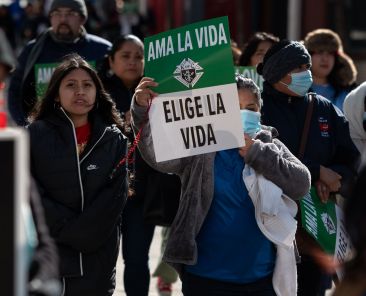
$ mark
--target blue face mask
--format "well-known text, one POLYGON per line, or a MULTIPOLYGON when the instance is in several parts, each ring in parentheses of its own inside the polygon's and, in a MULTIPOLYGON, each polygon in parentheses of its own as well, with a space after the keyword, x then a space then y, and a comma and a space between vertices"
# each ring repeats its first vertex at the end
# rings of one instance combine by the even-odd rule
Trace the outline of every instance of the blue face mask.
POLYGON ((257 132, 261 130, 260 120, 261 114, 258 112, 250 111, 252 110, 242 109, 244 110, 240 110, 242 122, 242 124, 244 132, 252 137, 254 137, 257 132))
POLYGON ((307 92, 311 86, 313 82, 312 75, 310 70, 306 70, 306 71, 296 73, 292 73, 290 74, 291 78, 291 83, 287 85, 281 81, 280 81, 282 84, 287 86, 287 88, 296 94, 300 96, 304 96, 307 92))

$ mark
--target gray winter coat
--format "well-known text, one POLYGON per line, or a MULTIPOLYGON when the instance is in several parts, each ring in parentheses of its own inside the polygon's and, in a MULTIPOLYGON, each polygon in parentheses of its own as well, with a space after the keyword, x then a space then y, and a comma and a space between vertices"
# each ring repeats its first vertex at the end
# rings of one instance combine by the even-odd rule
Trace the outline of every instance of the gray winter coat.
MULTIPOLYGON (((197 260, 197 252, 196 239, 208 212, 213 198, 214 184, 214 168, 215 152, 156 163, 149 122, 147 122, 143 129, 138 147, 143 157, 148 164, 159 171, 177 174, 180 178, 182 184, 179 208, 170 230, 170 234, 164 254, 163 260, 171 264, 180 272, 181 264, 194 265, 197 260)), ((245 157, 246 163, 251 166, 254 170, 281 188, 286 195, 296 200, 301 198, 310 190, 311 178, 308 169, 288 150, 284 144, 274 137, 278 135, 277 131, 273 128, 263 126, 252 146, 245 157)), ((146 119, 146 107, 138 106, 133 98, 131 108, 133 129, 136 134, 146 119)))

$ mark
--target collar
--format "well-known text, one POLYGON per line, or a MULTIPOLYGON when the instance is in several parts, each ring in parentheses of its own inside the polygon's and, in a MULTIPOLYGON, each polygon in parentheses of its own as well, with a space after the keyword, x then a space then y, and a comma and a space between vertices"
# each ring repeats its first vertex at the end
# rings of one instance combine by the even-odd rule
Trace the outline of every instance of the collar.
POLYGON ((85 26, 81 26, 80 30, 80 34, 74 40, 68 41, 58 39, 56 35, 52 29, 52 27, 49 31, 50 37, 51 35, 52 40, 58 43, 61 43, 74 44, 78 42, 82 39, 84 39, 87 33, 85 28, 83 27, 85 26))

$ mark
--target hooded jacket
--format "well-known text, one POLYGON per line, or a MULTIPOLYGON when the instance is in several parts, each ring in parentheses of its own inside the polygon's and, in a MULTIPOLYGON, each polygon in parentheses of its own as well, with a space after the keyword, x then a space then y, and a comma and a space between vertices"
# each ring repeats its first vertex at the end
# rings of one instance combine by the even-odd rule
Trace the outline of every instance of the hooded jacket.
POLYGON ((121 166, 113 178, 110 177, 111 172, 122 157, 126 155, 127 145, 127 140, 116 126, 106 124, 102 119, 95 115, 91 122, 92 126, 91 137, 83 153, 79 156, 77 152, 76 137, 74 126, 62 109, 57 109, 43 119, 34 121, 29 127, 30 136, 32 173, 36 180, 40 193, 46 219, 51 235, 56 241, 60 257, 60 275, 64 277, 81 276, 91 271, 85 268, 84 260, 105 271, 113 270, 118 254, 119 240, 119 225, 124 204, 126 199, 128 182, 127 181, 126 166, 121 166), (104 256, 111 259, 98 260, 104 256))

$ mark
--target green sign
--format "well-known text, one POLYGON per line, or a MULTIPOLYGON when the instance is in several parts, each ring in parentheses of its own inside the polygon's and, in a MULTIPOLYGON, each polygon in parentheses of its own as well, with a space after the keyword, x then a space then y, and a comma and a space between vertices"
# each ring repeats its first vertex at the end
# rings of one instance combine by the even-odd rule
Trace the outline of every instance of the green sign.
POLYGON ((335 208, 335 203, 331 201, 324 204, 320 200, 318 196, 314 187, 312 187, 308 195, 307 195, 300 201, 302 217, 302 224, 305 228, 309 234, 311 234, 318 242, 326 252, 333 254, 335 249, 337 230, 337 220, 335 208))
POLYGON ((264 80, 262 76, 257 73, 256 67, 248 66, 238 66, 236 67, 235 68, 235 73, 237 74, 241 74, 246 77, 252 79, 257 85, 260 89, 262 92, 263 88, 263 82, 264 80))
POLYGON ((222 17, 193 24, 146 38, 144 42, 145 46, 145 76, 152 77, 160 84, 156 89, 157 93, 166 93, 187 90, 187 83, 193 89, 225 84, 234 82, 233 65, 233 60, 230 45, 230 37, 227 17, 222 17))
MULTIPOLYGON (((41 64, 35 64, 34 70, 35 75, 36 93, 38 99, 42 98, 42 97, 46 91, 50 80, 52 75, 59 63, 45 63, 41 64)), ((93 61, 88 63, 90 64, 90 65, 95 68, 95 62, 93 61)))
POLYGON ((156 159, 161 161, 243 146, 244 142, 240 116, 237 89, 235 81, 228 23, 228 17, 221 17, 192 24, 149 37, 144 40, 145 48, 145 76, 154 78, 160 85, 153 90, 160 95, 153 100, 149 115, 156 159))

